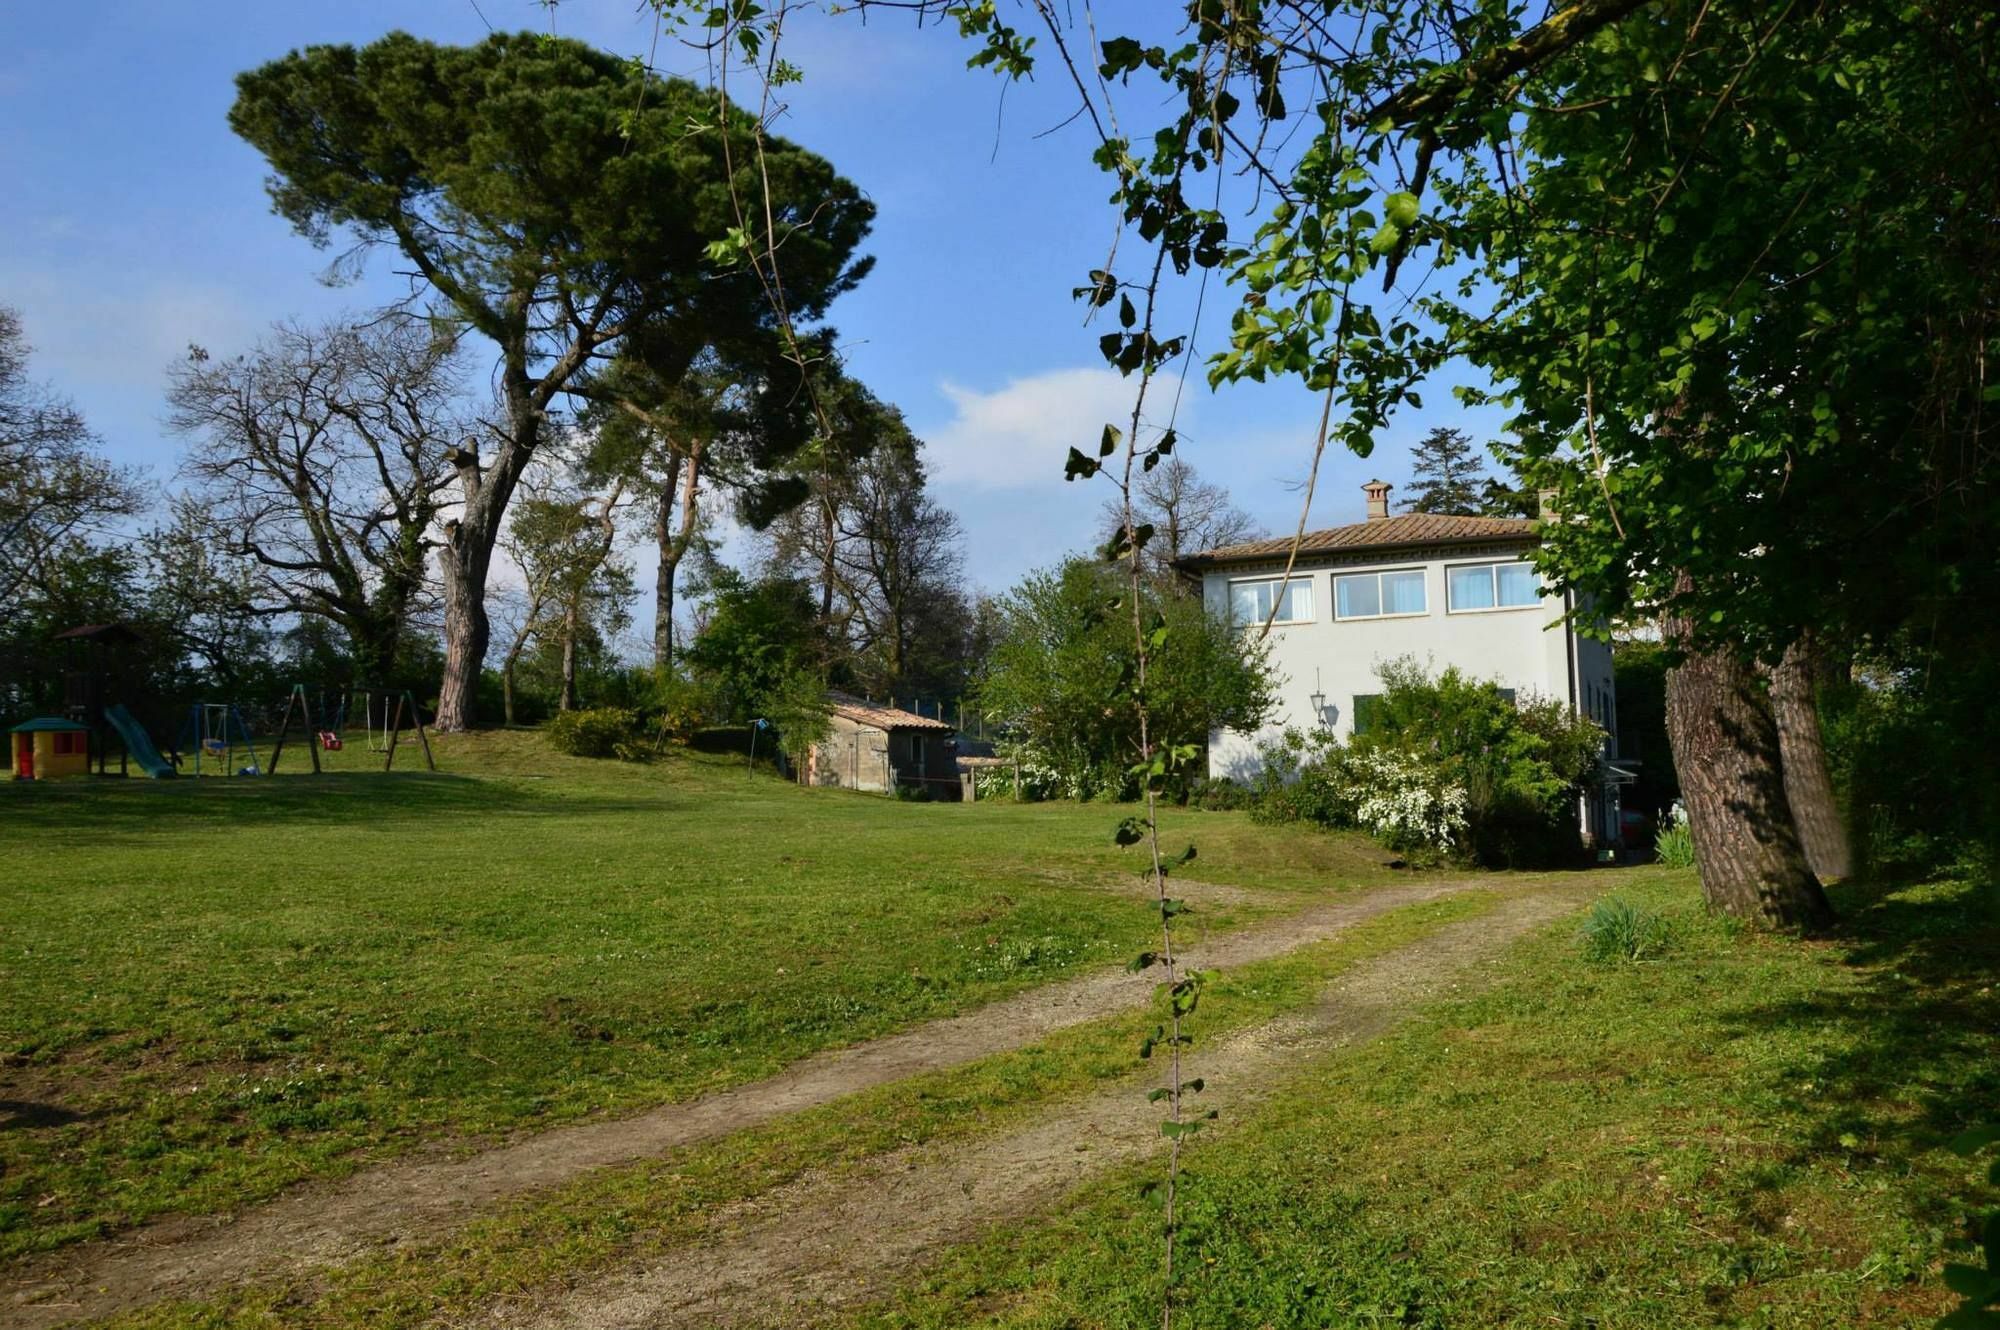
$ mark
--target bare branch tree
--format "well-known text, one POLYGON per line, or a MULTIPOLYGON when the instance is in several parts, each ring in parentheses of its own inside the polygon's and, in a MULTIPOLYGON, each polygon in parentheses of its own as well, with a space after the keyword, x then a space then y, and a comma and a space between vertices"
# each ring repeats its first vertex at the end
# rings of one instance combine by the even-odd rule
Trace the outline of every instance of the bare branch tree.
POLYGON ((131 473, 116 467, 95 452, 97 441, 79 412, 64 397, 26 377, 30 348, 16 310, 0 305, 0 610, 12 608, 24 590, 43 581, 51 555, 73 537, 138 514, 146 504, 143 490, 131 473))
POLYGON ((385 683, 393 678, 408 623, 433 595, 426 571, 438 516, 449 501, 453 440, 466 431, 454 400, 461 382, 453 349, 416 321, 391 319, 362 326, 281 324, 251 353, 219 362, 197 347, 171 378, 171 426, 193 442, 180 471, 189 488, 187 509, 228 551, 251 562, 258 571, 251 606, 262 615, 314 615, 339 625, 349 640, 357 682, 385 683))
MULTIPOLYGON (((1153 527, 1153 537, 1143 546, 1142 557, 1145 575, 1164 590, 1184 585, 1172 571, 1173 562, 1188 554, 1261 538, 1265 531, 1248 513, 1235 506, 1225 487, 1202 479, 1191 465, 1172 455, 1149 472, 1142 473, 1134 482, 1133 519, 1153 527)), ((1124 503, 1115 497, 1105 502, 1100 515, 1100 545, 1109 543, 1127 523, 1124 503)))

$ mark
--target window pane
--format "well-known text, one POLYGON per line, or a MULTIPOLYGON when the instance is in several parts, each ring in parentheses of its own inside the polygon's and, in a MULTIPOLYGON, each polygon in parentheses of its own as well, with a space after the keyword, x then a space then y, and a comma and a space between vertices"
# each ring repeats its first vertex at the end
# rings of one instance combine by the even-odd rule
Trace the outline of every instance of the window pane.
POLYGON ((1238 626, 1247 626, 1261 622, 1265 616, 1258 607, 1263 599, 1258 593, 1268 587, 1267 583, 1239 582, 1231 585, 1231 618, 1238 626))
POLYGON ((1314 619, 1313 601, 1310 580, 1296 579, 1288 583, 1285 591, 1284 606, 1279 616, 1281 621, 1308 622, 1314 619))
POLYGON ((1492 569, 1487 566, 1474 567, 1450 569, 1448 573, 1448 605, 1451 610, 1465 610, 1491 608, 1495 605, 1492 569))
POLYGON ((1343 577, 1336 580, 1336 615, 1341 618, 1373 616, 1381 613, 1379 581, 1375 574, 1343 577))
POLYGON ((1534 605, 1538 600, 1538 579, 1532 565, 1523 562, 1498 565, 1495 570, 1498 587, 1498 601, 1500 605, 1509 606, 1534 605))
POLYGON ((1425 574, 1419 570, 1382 574, 1383 612, 1391 614, 1416 614, 1426 612, 1425 574))
POLYGON ((1380 699, 1379 695, 1355 695, 1353 699, 1353 707, 1351 716, 1353 733, 1358 735, 1368 733, 1373 727, 1376 709, 1380 699))

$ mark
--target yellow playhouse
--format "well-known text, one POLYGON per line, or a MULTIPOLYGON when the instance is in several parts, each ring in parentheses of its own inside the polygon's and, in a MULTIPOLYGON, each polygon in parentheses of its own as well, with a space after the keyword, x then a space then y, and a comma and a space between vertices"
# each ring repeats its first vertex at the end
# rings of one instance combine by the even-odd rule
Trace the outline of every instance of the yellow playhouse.
POLYGON ((89 730, 84 724, 57 717, 37 717, 16 726, 10 731, 12 739, 12 770, 16 779, 47 780, 87 776, 89 765, 89 730))

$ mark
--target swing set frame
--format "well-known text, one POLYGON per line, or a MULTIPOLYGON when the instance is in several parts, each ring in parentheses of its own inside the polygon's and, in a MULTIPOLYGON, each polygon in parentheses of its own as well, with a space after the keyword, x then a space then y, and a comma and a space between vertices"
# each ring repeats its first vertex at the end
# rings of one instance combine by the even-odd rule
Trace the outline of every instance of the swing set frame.
MULTIPOLYGON (((295 713, 300 719, 314 774, 321 774, 320 737, 322 732, 314 722, 312 705, 305 685, 295 683, 287 699, 267 770, 275 775, 295 713)), ((420 708, 410 690, 403 690, 398 693, 384 693, 384 715, 386 727, 386 755, 383 772, 393 770, 401 727, 407 709, 423 751, 426 769, 432 772, 437 770, 420 708), (393 720, 389 717, 388 698, 395 698, 393 720)), ((367 699, 370 748, 373 752, 372 709, 373 691, 349 690, 347 697, 361 696, 367 699)), ((344 717, 346 710, 344 703, 339 714, 344 717)))

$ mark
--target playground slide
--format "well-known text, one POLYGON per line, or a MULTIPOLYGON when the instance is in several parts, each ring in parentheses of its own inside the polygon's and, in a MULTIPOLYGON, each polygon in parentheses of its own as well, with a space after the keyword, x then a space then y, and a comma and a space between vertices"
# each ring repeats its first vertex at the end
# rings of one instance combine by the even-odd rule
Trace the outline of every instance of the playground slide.
POLYGON ((176 774, 173 766, 162 757, 144 730, 122 705, 114 704, 105 709, 106 719, 118 733, 132 761, 136 762, 149 776, 156 778, 172 777, 176 774))

